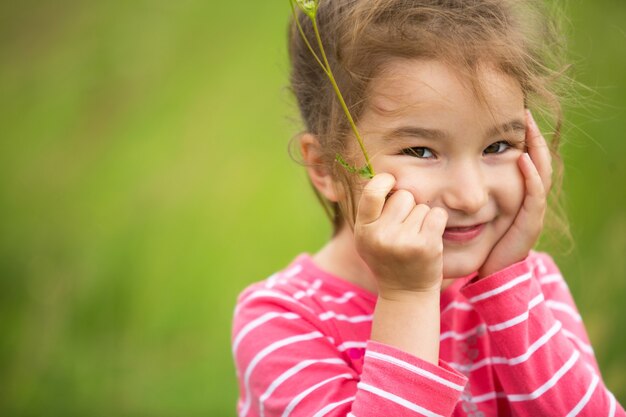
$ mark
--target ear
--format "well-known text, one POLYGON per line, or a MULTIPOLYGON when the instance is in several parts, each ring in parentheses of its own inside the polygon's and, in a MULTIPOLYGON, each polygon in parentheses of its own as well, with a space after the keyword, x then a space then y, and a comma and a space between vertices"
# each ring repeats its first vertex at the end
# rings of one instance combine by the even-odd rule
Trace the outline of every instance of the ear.
POLYGON ((332 176, 331 171, 324 165, 323 154, 319 141, 313 134, 305 133, 300 138, 300 146, 304 164, 305 164, 310 181, 320 194, 330 201, 334 202, 338 202, 338 194, 335 180, 332 176))

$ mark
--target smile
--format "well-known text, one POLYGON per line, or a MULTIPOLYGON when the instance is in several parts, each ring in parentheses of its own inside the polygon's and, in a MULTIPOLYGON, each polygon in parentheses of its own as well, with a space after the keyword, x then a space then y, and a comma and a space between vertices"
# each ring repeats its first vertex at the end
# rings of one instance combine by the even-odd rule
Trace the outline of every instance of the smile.
POLYGON ((479 236, 483 229, 484 229, 485 223, 484 223, 474 225, 465 227, 447 227, 443 234, 443 239, 450 241, 461 242, 466 242, 470 241, 479 236))

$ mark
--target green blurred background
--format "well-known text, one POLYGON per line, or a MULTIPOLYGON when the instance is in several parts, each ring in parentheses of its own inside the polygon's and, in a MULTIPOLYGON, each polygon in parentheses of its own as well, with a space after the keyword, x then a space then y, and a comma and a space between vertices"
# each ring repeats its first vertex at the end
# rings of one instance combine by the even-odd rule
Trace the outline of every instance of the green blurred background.
MULTIPOLYGON (((68 0, 48 1, 0 1, 0 406, 1 416, 234 416, 237 391, 229 344, 231 317, 236 296, 246 284, 266 277, 302 251, 313 252, 327 239, 330 229, 307 184, 303 171, 287 154, 287 143, 299 127, 293 102, 286 88, 288 72, 284 38, 289 9, 286 1, 240 3, 210 0, 81 2, 68 0)), ((620 0, 569 1, 572 56, 578 80, 597 91, 582 101, 586 109, 569 109, 564 156, 567 167, 565 189, 576 246, 572 254, 555 253, 586 322, 606 382, 622 403, 626 402, 626 186, 626 140, 626 1, 620 0)))

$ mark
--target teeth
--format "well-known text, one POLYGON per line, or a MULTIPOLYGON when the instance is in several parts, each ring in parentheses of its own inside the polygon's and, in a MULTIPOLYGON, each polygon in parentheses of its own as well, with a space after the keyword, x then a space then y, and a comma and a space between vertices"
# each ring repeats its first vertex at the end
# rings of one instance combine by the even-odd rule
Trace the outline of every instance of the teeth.
POLYGON ((456 227, 448 228, 448 230, 455 231, 465 231, 470 230, 476 227, 474 226, 471 226, 467 227, 456 227))

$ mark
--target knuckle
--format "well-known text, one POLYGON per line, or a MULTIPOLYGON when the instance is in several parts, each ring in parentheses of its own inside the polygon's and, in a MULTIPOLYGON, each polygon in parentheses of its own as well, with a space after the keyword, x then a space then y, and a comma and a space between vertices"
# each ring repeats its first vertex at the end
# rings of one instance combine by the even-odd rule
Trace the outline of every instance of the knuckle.
POLYGON ((395 178, 391 174, 385 173, 378 174, 367 183, 363 189, 363 193, 370 193, 372 192, 377 194, 390 187, 395 183, 395 178))
POLYGON ((406 244, 399 246, 396 251, 396 255, 399 259, 404 261, 408 261, 414 258, 415 257, 415 253, 413 249, 410 245, 406 244))
POLYGON ((368 242, 368 246, 373 250, 378 251, 382 251, 386 249, 388 245, 388 240, 386 237, 385 233, 380 231, 376 231, 378 232, 372 233, 369 237, 368 242))
POLYGON ((412 252, 416 255, 428 259, 436 257, 443 251, 443 243, 424 238, 415 239, 412 245, 412 252))
POLYGON ((430 258, 435 258, 439 256, 443 251, 443 244, 439 242, 431 242, 433 243, 429 244, 425 250, 426 254, 430 258))
POLYGON ((370 188, 365 187, 362 192, 360 199, 360 203, 367 204, 368 204, 375 201, 379 199, 381 194, 382 193, 380 189, 369 187, 370 188))
POLYGON ((418 238, 413 239, 411 246, 414 251, 419 253, 423 252, 426 245, 424 244, 426 243, 424 238, 420 236, 416 237, 418 238))
POLYGON ((397 197, 394 197, 404 203, 408 203, 410 202, 414 203, 415 201, 413 195, 408 191, 402 189, 397 191, 393 194, 397 197))
POLYGON ((383 172, 384 173, 380 173, 375 176, 370 183, 374 181, 374 180, 384 182, 395 181, 395 180, 394 176, 389 173, 383 172))
POLYGON ((436 220, 440 220, 444 222, 448 221, 448 214, 446 210, 442 208, 438 207, 436 207, 432 209, 432 214, 436 220))

